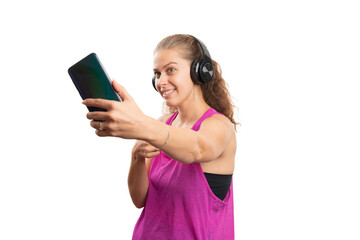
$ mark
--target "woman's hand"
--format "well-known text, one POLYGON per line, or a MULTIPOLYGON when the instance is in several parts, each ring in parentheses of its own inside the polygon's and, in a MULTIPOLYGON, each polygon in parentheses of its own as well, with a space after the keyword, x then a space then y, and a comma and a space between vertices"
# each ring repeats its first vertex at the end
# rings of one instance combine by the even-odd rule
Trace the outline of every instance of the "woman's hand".
POLYGON ((126 90, 126 89, 117 82, 113 81, 112 83, 114 88, 119 94, 123 100, 123 102, 114 101, 102 99, 87 99, 83 101, 84 105, 92 107, 97 107, 102 108, 108 110, 105 112, 97 111, 88 113, 87 118, 91 120, 90 125, 96 129, 96 134, 99 136, 111 136, 120 137, 126 139, 142 139, 142 135, 145 135, 141 128, 141 123, 145 120, 147 116, 141 111, 134 100, 126 90))
POLYGON ((160 150, 157 148, 146 142, 145 141, 137 140, 132 150, 132 153, 135 159, 138 160, 148 158, 152 158, 159 155, 160 154, 160 150))

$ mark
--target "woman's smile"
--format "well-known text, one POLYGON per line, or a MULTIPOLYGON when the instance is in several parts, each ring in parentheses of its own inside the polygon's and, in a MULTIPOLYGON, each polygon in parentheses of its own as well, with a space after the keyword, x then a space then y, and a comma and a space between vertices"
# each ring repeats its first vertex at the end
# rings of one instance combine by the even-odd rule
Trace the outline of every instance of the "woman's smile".
POLYGON ((166 90, 161 91, 161 93, 163 97, 163 98, 167 98, 175 92, 176 88, 172 89, 166 90))

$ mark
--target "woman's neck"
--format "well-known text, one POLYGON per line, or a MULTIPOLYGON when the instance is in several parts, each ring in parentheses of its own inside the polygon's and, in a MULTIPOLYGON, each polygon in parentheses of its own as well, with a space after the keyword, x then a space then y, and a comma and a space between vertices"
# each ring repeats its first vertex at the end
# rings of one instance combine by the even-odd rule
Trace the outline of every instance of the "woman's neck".
POLYGON ((195 88, 193 93, 184 103, 179 106, 178 107, 178 112, 179 112, 176 118, 177 124, 182 126, 193 125, 210 107, 204 100, 201 91, 200 86, 199 88, 195 88))

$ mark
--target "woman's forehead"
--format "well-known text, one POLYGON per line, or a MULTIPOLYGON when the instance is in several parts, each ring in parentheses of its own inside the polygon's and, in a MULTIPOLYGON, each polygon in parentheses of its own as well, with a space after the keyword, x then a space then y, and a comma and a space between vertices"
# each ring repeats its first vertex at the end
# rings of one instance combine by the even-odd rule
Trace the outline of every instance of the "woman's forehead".
POLYGON ((179 51, 178 51, 174 49, 161 49, 163 50, 156 51, 153 56, 153 62, 154 68, 157 68, 166 64, 169 62, 177 62, 177 63, 185 61, 185 60, 181 58, 179 51))

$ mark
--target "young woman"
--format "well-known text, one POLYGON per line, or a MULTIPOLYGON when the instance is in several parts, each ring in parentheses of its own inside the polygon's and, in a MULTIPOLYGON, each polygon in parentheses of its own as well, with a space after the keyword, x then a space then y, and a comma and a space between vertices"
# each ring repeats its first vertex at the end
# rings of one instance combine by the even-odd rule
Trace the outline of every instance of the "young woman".
POLYGON ((165 101, 169 113, 156 120, 144 115, 133 99, 121 85, 113 81, 114 89, 122 96, 123 102, 116 102, 99 99, 86 99, 84 105, 108 109, 107 112, 91 112, 87 114, 98 136, 112 136, 137 140, 133 148, 128 180, 130 195, 136 207, 144 208, 134 230, 133 239, 234 239, 234 221, 232 177, 236 150, 236 123, 233 117, 233 106, 218 64, 212 59, 205 45, 193 36, 178 34, 164 38, 157 46, 154 52, 154 72, 153 85, 165 101))

